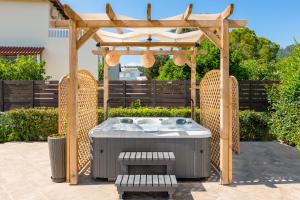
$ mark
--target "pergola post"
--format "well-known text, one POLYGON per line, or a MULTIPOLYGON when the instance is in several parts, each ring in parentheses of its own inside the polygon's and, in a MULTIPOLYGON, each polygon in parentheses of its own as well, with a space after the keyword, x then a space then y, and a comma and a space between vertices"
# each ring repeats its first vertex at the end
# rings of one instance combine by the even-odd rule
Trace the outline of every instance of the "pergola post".
POLYGON ((191 105, 193 109, 191 110, 193 111, 192 116, 193 120, 196 120, 196 107, 197 103, 196 86, 196 60, 197 52, 197 48, 195 47, 192 55, 191 62, 191 99, 194 100, 190 103, 193 105, 191 105))
MULTIPOLYGON (((103 94, 103 108, 104 120, 107 115, 108 117, 107 108, 108 106, 107 101, 109 97, 109 66, 105 60, 105 57, 104 59, 104 63, 103 80, 103 89, 104 87, 103 94)), ((106 51, 107 53, 109 52, 107 51, 106 51)))
POLYGON ((221 97, 220 102, 220 164, 221 180, 221 184, 225 185, 231 183, 232 171, 231 172, 232 160, 232 149, 230 145, 231 136, 230 123, 229 116, 230 118, 229 101, 229 96, 230 98, 229 89, 229 48, 229 27, 227 18, 221 21, 221 32, 220 37, 221 41, 220 64, 220 71, 221 75, 220 80, 221 83, 220 88, 221 97))
POLYGON ((68 140, 67 138, 68 143, 67 156, 69 156, 67 166, 69 166, 67 172, 68 172, 67 176, 70 184, 77 184, 78 180, 77 174, 78 170, 77 161, 77 144, 78 122, 78 110, 77 106, 78 90, 78 79, 77 75, 78 65, 78 61, 77 38, 77 31, 76 22, 70 19, 69 22, 69 71, 70 81, 68 93, 68 100, 69 98, 68 107, 68 140))

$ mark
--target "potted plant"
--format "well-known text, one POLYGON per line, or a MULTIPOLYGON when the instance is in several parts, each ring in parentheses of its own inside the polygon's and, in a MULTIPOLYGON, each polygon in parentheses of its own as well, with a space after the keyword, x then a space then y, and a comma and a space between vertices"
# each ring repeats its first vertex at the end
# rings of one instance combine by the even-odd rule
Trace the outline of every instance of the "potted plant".
POLYGON ((55 134, 54 134, 48 137, 49 157, 50 155, 51 172, 51 178, 53 182, 64 182, 66 179, 66 139, 65 135, 55 134))

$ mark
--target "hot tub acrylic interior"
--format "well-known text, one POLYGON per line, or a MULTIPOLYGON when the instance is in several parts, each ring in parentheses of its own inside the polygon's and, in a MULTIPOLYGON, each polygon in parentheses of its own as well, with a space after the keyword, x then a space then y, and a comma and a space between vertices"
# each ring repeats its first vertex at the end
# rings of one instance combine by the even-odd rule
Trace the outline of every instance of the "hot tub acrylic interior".
POLYGON ((191 119, 187 118, 137 118, 119 117, 117 118, 110 118, 98 126, 91 130, 90 135, 92 145, 91 152, 92 154, 91 171, 93 178, 103 178, 114 179, 120 172, 120 167, 117 160, 119 153, 123 151, 130 152, 174 152, 176 159, 176 172, 175 174, 177 178, 200 178, 209 177, 210 173, 210 148, 211 132, 207 129, 201 126, 191 119))

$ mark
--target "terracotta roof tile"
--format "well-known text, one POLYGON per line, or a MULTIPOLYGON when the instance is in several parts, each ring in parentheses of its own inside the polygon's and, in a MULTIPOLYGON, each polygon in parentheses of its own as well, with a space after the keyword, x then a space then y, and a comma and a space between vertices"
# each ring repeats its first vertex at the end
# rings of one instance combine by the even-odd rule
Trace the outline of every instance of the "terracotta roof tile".
POLYGON ((0 46, 0 56, 7 56, 24 55, 32 55, 41 54, 43 52, 44 48, 45 47, 16 47, 0 46))

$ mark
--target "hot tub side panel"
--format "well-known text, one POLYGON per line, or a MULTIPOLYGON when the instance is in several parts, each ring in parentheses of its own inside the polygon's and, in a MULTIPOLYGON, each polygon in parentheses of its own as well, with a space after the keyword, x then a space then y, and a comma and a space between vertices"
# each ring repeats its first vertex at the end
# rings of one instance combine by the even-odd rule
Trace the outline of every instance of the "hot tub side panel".
POLYGON ((123 151, 132 152, 174 152, 176 159, 176 174, 177 178, 198 178, 209 177, 210 173, 210 138, 92 138, 92 155, 91 172, 93 178, 105 178, 114 179, 120 172, 120 166, 118 161, 117 161, 119 153, 123 151))

